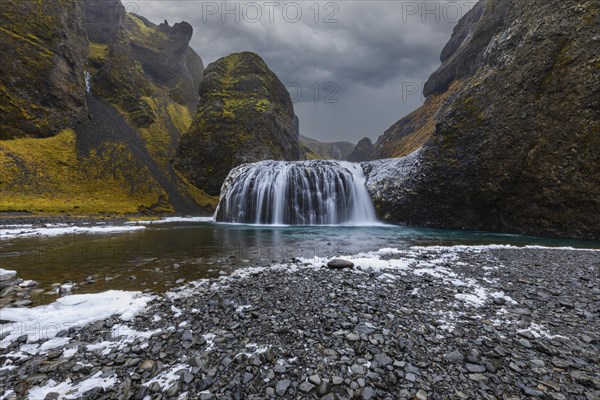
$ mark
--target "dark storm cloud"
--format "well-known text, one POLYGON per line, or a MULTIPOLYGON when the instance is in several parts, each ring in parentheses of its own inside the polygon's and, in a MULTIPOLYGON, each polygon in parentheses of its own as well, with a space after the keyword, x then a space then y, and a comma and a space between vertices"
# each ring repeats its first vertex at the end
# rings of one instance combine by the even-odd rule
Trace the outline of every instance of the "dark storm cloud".
POLYGON ((421 104, 421 95, 414 92, 439 65, 439 55, 459 17, 468 11, 475 2, 423 1, 298 1, 216 2, 206 1, 146 1, 128 2, 124 0, 125 6, 156 22, 167 19, 171 24, 184 19, 195 28, 191 45, 201 56, 206 64, 233 52, 248 50, 260 54, 271 68, 288 87, 296 101, 295 107, 301 121, 301 130, 303 134, 325 140, 348 140, 356 142, 365 135, 375 139, 390 125, 421 104))

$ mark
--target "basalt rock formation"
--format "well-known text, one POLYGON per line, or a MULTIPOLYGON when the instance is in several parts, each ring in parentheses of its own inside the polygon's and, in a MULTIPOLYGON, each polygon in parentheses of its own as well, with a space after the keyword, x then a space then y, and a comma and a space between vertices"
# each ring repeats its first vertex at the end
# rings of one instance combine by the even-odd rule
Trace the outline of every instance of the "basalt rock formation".
POLYGON ((196 213, 213 209, 217 201, 192 185, 174 169, 172 163, 181 136, 189 127, 199 99, 198 89, 203 76, 203 61, 189 46, 193 28, 183 21, 172 26, 165 22, 157 26, 139 15, 126 12, 120 0, 80 0, 76 1, 4 1, 0 29, 3 46, 0 50, 0 58, 7 69, 0 79, 0 140, 0 153, 0 211, 103 213, 169 212, 196 213))
POLYGON ((87 43, 81 3, 75 2, 37 1, 4 0, 1 5, 2 9, 0 17, 0 62, 2 66, 0 77, 0 139, 8 139, 20 137, 45 137, 52 136, 86 117, 84 70, 87 57, 87 43))
POLYGON ((424 107, 397 123, 377 143, 376 158, 403 156, 423 146, 407 177, 403 177, 400 184, 371 188, 379 215, 389 221, 439 227, 474 229, 581 238, 600 239, 600 33, 600 9, 596 1, 567 2, 555 0, 482 0, 457 26, 442 56, 442 65, 425 86, 426 102, 424 107))
POLYGON ((177 153, 176 168, 184 174, 190 182, 211 195, 218 195, 222 185, 230 170, 242 164, 265 160, 281 160, 290 161, 303 159, 304 155, 299 143, 298 125, 290 96, 283 84, 258 55, 250 52, 236 53, 220 59, 209 65, 205 71, 204 79, 200 85, 200 100, 196 116, 188 132, 183 136, 177 153))

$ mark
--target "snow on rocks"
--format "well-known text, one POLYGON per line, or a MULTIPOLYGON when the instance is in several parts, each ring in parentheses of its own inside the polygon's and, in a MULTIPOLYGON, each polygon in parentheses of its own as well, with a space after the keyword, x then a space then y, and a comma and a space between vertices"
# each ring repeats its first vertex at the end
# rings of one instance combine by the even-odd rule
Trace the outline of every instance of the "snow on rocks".
POLYGON ((44 386, 34 386, 29 392, 29 399, 37 399, 41 400, 47 398, 46 396, 50 393, 56 393, 57 396, 51 398, 60 399, 76 399, 81 398, 84 393, 96 388, 106 389, 112 387, 117 383, 117 379, 113 376, 103 377, 102 372, 98 372, 91 377, 83 380, 77 383, 73 383, 71 379, 58 383, 53 380, 49 380, 44 386))
POLYGON ((45 371, 29 392, 23 392, 22 378, 38 362, 25 351, 38 352, 43 343, 13 343, 11 349, 24 355, 1 368, 0 383, 8 392, 20 395, 56 393, 66 396, 83 396, 82 383, 89 379, 111 380, 95 384, 99 398, 160 398, 169 399, 272 398, 278 395, 288 398, 454 398, 470 392, 482 397, 517 397, 531 393, 549 398, 596 398, 600 393, 600 382, 597 377, 600 325, 596 311, 600 300, 598 258, 595 253, 546 249, 431 250, 414 248, 405 250, 391 249, 342 257, 356 264, 354 270, 328 270, 326 258, 304 259, 240 271, 228 276, 190 283, 149 304, 140 314, 127 322, 114 317, 70 330, 67 343, 52 342, 43 358, 45 371), (569 274, 560 274, 568 264, 569 274))
POLYGON ((26 334, 28 341, 53 338, 59 331, 66 330, 73 326, 82 326, 97 321, 105 319, 113 315, 117 315, 123 320, 130 320, 145 308, 153 298, 140 292, 130 292, 113 290, 95 294, 82 294, 63 297, 50 304, 31 308, 2 308, 2 320, 10 322, 0 325, 0 332, 5 336, 0 342, 0 348, 5 347, 11 342, 26 334))
POLYGON ((0 240, 33 237, 51 237, 72 234, 111 234, 135 231, 145 229, 145 227, 141 225, 115 226, 101 226, 97 225, 93 226, 76 226, 61 224, 50 225, 50 224, 43 227, 27 227, 0 229, 0 240))
POLYGON ((14 279, 15 278, 17 273, 13 270, 9 270, 0 268, 0 282, 2 282, 14 279))

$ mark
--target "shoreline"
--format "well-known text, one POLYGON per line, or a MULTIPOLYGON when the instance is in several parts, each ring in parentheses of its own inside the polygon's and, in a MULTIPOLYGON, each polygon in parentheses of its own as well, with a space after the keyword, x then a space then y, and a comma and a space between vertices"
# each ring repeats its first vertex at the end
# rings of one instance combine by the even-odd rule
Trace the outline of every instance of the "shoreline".
POLYGON ((134 214, 122 216, 110 215, 34 215, 26 213, 15 215, 17 213, 0 213, 0 229, 13 226, 30 225, 33 227, 43 227, 47 225, 55 225, 59 224, 72 225, 122 225, 133 222, 142 221, 159 221, 166 218, 172 218, 187 217, 191 218, 202 217, 209 217, 209 215, 201 215, 187 216, 178 214, 150 215, 134 214))
MULTIPOLYGON (((319 398, 333 399, 466 398, 474 394, 479 398, 515 398, 535 396, 557 399, 600 397, 600 375, 597 370, 600 351, 600 254, 596 251, 539 248, 434 248, 388 249, 346 257, 356 265, 353 270, 335 271, 322 267, 326 259, 311 259, 234 271, 233 275, 193 283, 155 298, 136 316, 123 320, 115 316, 58 333, 52 345, 13 342, 0 355, 0 387, 43 399, 49 394, 86 393, 87 398, 190 398, 212 399, 319 398), (26 382, 20 377, 35 364, 44 366, 36 377, 26 382)), ((7 391, 0 398, 14 398, 7 391)))

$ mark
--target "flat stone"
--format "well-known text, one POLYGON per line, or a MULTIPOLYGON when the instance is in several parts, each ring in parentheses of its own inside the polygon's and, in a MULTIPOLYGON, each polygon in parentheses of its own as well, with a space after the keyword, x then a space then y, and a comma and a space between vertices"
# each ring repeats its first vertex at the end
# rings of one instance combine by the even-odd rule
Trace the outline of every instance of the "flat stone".
POLYGON ((350 332, 352 333, 349 333, 345 336, 346 340, 351 342, 355 342, 360 340, 360 336, 359 334, 355 332, 350 332))
POLYGON ((308 393, 312 390, 313 390, 315 386, 309 382, 308 381, 304 381, 298 387, 301 392, 308 393))
POLYGON ((445 357, 446 361, 453 362, 458 362, 462 363, 464 360, 464 356, 462 353, 458 352, 452 352, 444 356, 445 357))
POLYGON ((392 364, 393 360, 389 357, 382 353, 380 353, 375 355, 375 359, 379 365, 379 366, 384 367, 388 365, 392 364))
POLYGON ((314 385, 317 386, 321 384, 321 379, 319 375, 317 374, 316 374, 309 376, 308 379, 309 382, 314 385))
POLYGON ((277 373, 282 374, 286 372, 286 367, 280 364, 276 364, 274 368, 273 369, 274 372, 277 373))
POLYGON ((467 363, 465 366, 468 372, 473 373, 482 373, 486 371, 486 367, 482 365, 467 363))
POLYGON ((335 259, 328 262, 327 265, 328 268, 337 270, 348 269, 354 268, 354 263, 351 262, 346 260, 339 259, 335 259))
POLYGON ((484 375, 480 373, 473 373, 475 374, 470 374, 468 375, 469 379, 478 383, 480 383, 487 384, 489 381, 489 379, 484 375))
POLYGON ((280 380, 277 384, 275 389, 275 393, 279 396, 284 396, 288 389, 291 384, 291 381, 287 379, 283 379, 285 380, 280 380))
POLYGON ((371 388, 370 387, 366 387, 363 391, 362 395, 362 399, 364 400, 368 400, 372 399, 375 395, 375 391, 371 388))
POLYGON ((523 393, 529 396, 534 397, 544 397, 544 392, 530 388, 526 386, 523 386, 522 389, 523 393))
POLYGON ((142 371, 150 369, 154 366, 155 362, 152 360, 145 360, 138 366, 139 371, 142 371))
POLYGON ((357 364, 355 364, 351 366, 351 371, 356 374, 364 375, 366 372, 364 366, 357 364))
POLYGON ((420 389, 417 393, 415 397, 418 400, 427 400, 428 398, 428 394, 424 390, 420 389))

